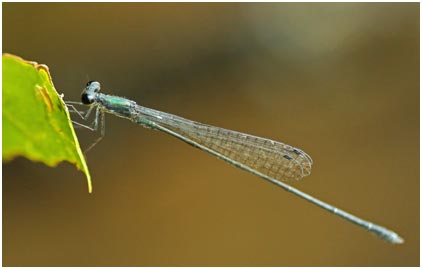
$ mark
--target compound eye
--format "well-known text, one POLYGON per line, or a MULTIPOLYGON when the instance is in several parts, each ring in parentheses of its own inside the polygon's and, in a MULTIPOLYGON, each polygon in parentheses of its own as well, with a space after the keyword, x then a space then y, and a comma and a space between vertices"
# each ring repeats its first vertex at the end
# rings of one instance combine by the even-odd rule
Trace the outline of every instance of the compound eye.
POLYGON ((81 100, 83 104, 88 105, 93 103, 94 101, 93 95, 87 93, 83 93, 81 97, 81 100))

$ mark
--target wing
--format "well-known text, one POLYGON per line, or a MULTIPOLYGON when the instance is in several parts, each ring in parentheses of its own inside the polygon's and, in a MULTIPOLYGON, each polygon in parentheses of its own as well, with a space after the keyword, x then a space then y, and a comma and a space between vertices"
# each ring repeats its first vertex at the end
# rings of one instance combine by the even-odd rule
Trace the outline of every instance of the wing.
POLYGON ((298 180, 310 174, 312 165, 312 159, 303 151, 283 143, 234 131, 208 125, 189 120, 170 114, 137 105, 136 110, 137 117, 132 120, 147 127, 159 130, 172 135, 191 145, 201 149, 236 166, 254 173, 254 171, 280 181, 293 180, 298 180))

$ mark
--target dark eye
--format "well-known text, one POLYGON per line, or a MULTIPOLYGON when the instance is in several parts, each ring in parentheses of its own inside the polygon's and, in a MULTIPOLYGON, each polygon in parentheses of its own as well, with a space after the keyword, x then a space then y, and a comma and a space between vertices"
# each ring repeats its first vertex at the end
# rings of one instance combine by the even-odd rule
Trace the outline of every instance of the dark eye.
POLYGON ((81 100, 83 104, 88 105, 93 103, 94 101, 94 99, 92 95, 87 93, 83 93, 81 97, 81 100))

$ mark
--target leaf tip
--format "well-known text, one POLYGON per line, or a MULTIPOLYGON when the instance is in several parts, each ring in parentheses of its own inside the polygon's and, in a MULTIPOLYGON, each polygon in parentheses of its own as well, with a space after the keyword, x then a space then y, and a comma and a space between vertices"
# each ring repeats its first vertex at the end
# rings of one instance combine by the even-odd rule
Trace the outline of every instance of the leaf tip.
POLYGON ((83 172, 86 176, 88 191, 88 193, 92 194, 92 189, 93 189, 91 176, 89 172, 89 171, 85 165, 85 169, 82 170, 83 172))

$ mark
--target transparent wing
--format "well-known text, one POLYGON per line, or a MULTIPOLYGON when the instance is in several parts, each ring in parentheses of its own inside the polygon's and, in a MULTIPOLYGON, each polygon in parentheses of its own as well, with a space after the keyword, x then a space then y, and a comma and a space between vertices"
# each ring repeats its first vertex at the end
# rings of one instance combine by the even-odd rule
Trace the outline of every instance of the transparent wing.
POLYGON ((170 134, 192 145, 208 152, 232 164, 241 168, 245 166, 252 170, 256 171, 274 179, 283 181, 290 180, 298 180, 310 174, 311 173, 312 159, 306 153, 301 150, 279 142, 234 131, 203 124, 182 118, 177 116, 141 106, 136 106, 136 116, 132 120, 147 127, 160 130, 170 134))

